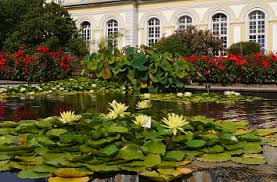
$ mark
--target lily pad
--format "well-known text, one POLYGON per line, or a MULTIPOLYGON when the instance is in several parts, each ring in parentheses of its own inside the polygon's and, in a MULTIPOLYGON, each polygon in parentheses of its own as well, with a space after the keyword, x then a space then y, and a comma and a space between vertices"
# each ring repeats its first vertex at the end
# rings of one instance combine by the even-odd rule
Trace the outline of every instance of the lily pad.
POLYGON ((159 165, 160 163, 161 165, 161 160, 160 155, 156 154, 149 154, 145 157, 144 164, 146 167, 154 167, 159 165))
POLYGON ((232 160, 234 162, 242 164, 249 164, 253 165, 257 164, 255 165, 265 164, 266 162, 266 160, 262 157, 264 156, 258 157, 245 156, 241 157, 232 157, 231 161, 232 160))
POLYGON ((168 153, 167 151, 165 158, 164 156, 164 160, 166 160, 179 161, 183 160, 184 156, 185 158, 185 155, 183 151, 169 151, 168 153))
POLYGON ((46 136, 53 137, 58 137, 63 134, 67 133, 67 130, 65 129, 50 129, 52 130, 48 130, 46 134, 46 136))
POLYGON ((204 147, 206 143, 207 142, 203 140, 199 140, 193 139, 194 140, 190 140, 186 142, 186 146, 192 149, 198 149, 204 147))
POLYGON ((89 177, 73 178, 68 178, 54 177, 50 177, 49 179, 48 177, 48 182, 87 182, 91 179, 89 177))
POLYGON ((224 152, 224 147, 223 147, 220 145, 214 145, 216 146, 204 148, 202 151, 204 151, 206 153, 220 153, 224 152))
POLYGON ((127 160, 142 159, 144 158, 143 152, 141 151, 140 147, 136 146, 138 145, 132 144, 127 144, 127 145, 120 149, 119 152, 119 156, 117 156, 121 159, 127 160))
POLYGON ((256 128, 255 133, 257 133, 257 135, 261 136, 265 136, 270 135, 274 133, 277 133, 277 128, 272 128, 268 129, 257 129, 256 128))
POLYGON ((165 155, 166 151, 166 146, 160 141, 151 141, 147 142, 143 145, 142 149, 145 153, 149 154, 148 153, 158 154, 165 155))
POLYGON ((43 173, 35 172, 32 170, 23 170, 18 173, 17 174, 18 177, 24 179, 33 179, 46 178, 51 176, 53 174, 49 173, 43 173))
POLYGON ((222 162, 229 161, 231 159, 231 155, 227 153, 221 153, 217 154, 203 154, 203 156, 198 158, 197 159, 197 160, 205 162, 222 162))
POLYGON ((249 133, 239 136, 239 140, 244 141, 254 142, 261 141, 261 138, 253 133, 249 133))
POLYGON ((81 171, 80 169, 76 168, 58 168, 60 169, 56 169, 53 173, 57 176, 59 177, 70 178, 74 178, 83 177, 93 174, 93 172, 91 171, 81 171))

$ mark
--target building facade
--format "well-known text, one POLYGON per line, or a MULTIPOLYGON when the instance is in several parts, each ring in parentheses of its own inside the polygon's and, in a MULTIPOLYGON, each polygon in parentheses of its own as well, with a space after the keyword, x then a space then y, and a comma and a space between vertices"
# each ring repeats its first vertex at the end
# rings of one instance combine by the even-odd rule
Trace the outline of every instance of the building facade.
POLYGON ((111 40, 109 44, 116 45, 120 48, 127 46, 151 45, 158 41, 161 37, 171 35, 177 28, 185 28, 190 25, 194 25, 199 29, 209 29, 216 35, 223 39, 225 47, 228 47, 234 43, 241 41, 257 41, 265 51, 277 51, 277 0, 56 0, 56 2, 61 3, 69 12, 76 21, 77 26, 81 29, 82 37, 86 42, 91 52, 98 50, 101 40, 111 40), (118 35, 115 41, 114 34, 118 35))

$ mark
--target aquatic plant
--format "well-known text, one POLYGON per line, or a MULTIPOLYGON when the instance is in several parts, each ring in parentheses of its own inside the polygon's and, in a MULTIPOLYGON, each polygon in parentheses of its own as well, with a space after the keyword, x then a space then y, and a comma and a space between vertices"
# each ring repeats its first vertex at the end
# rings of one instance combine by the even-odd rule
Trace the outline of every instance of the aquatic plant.
POLYGON ((151 128, 151 117, 145 116, 147 115, 140 114, 134 118, 136 119, 132 121, 135 123, 135 124, 140 126, 144 128, 151 128))
POLYGON ((150 100, 144 100, 142 101, 141 101, 136 104, 136 108, 139 109, 146 109, 151 107, 152 105, 150 100))
POLYGON ((113 100, 111 104, 110 102, 109 105, 112 107, 108 109, 110 110, 108 111, 110 111, 107 116, 111 119, 114 119, 112 120, 119 118, 119 117, 123 117, 127 114, 129 113, 125 112, 128 108, 129 107, 124 104, 116 102, 118 101, 113 100))
POLYGON ((178 130, 182 132, 184 132, 184 128, 182 128, 185 124, 189 124, 188 123, 184 117, 185 116, 175 114, 173 113, 169 114, 168 113, 168 118, 163 118, 162 121, 167 125, 161 125, 163 126, 170 129, 172 131, 173 135, 176 135, 178 130))
POLYGON ((58 118, 61 122, 66 123, 72 123, 72 122, 80 120, 82 116, 80 115, 75 115, 75 112, 73 111, 64 111, 66 112, 61 112, 60 115, 60 117, 58 118))

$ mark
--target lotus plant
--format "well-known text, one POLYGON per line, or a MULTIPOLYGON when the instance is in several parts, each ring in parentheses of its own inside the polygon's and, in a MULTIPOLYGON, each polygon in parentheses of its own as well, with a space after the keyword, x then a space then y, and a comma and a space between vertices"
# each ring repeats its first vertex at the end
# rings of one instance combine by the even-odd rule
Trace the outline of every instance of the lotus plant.
POLYGON ((240 93, 232 91, 225 91, 224 94, 226 96, 240 96, 240 93))
POLYGON ((79 121, 80 120, 82 116, 80 115, 75 115, 75 112, 73 111, 66 111, 61 113, 60 112, 60 117, 58 118, 61 122, 66 123, 70 123, 75 121, 79 121))
POLYGON ((136 116, 134 121, 133 121, 135 124, 140 126, 144 128, 151 128, 151 117, 145 116, 147 115, 139 114, 140 115, 136 116))
POLYGON ((179 115, 172 113, 170 114, 168 114, 168 118, 163 118, 162 121, 167 125, 161 125, 163 126, 170 129, 172 131, 173 135, 176 135, 178 130, 181 130, 179 131, 184 132, 184 129, 182 128, 185 124, 189 124, 188 123, 184 117, 183 115, 179 115))
POLYGON ((116 119, 120 117, 122 117, 128 113, 126 112, 125 112, 128 108, 129 107, 124 105, 126 104, 119 103, 114 100, 112 101, 114 102, 108 104, 112 107, 108 109, 110 110, 108 111, 110 111, 107 116, 111 119, 115 120, 116 119))
POLYGON ((139 102, 138 102, 136 106, 138 110, 139 109, 146 109, 151 107, 152 105, 150 100, 144 100, 139 102))

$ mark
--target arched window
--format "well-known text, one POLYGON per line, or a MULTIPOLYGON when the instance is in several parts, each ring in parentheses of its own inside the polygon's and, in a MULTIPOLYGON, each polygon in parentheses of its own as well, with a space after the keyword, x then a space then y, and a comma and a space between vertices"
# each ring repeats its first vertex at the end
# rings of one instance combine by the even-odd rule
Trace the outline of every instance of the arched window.
POLYGON ((86 44, 88 48, 89 49, 90 49, 91 39, 91 26, 89 22, 86 21, 82 23, 81 26, 81 35, 83 40, 86 44))
POLYGON ((192 26, 192 18, 190 16, 184 15, 186 16, 181 16, 178 20, 178 29, 183 30, 189 27, 190 26, 192 26))
MULTIPOLYGON (((216 13, 212 18, 212 32, 214 36, 218 36, 219 38, 223 40, 223 47, 226 48, 227 48, 228 42, 227 43, 228 37, 227 39, 228 35, 227 16, 225 14, 221 13, 216 13)), ((221 54, 226 54, 226 52, 224 51, 220 53, 219 52, 219 56, 221 54)))
POLYGON ((113 19, 112 19, 108 21, 107 22, 106 33, 108 41, 108 46, 109 48, 113 48, 117 46, 118 45, 118 41, 119 31, 118 21, 117 21, 113 19))
POLYGON ((259 10, 254 10, 256 11, 251 12, 248 17, 249 19, 249 41, 253 41, 259 43, 261 47, 262 50, 266 49, 265 48, 265 13, 259 10))
POLYGON ((153 45, 157 42, 158 42, 158 41, 160 37, 160 20, 157 18, 152 18, 148 20, 148 46, 152 46, 153 45))

